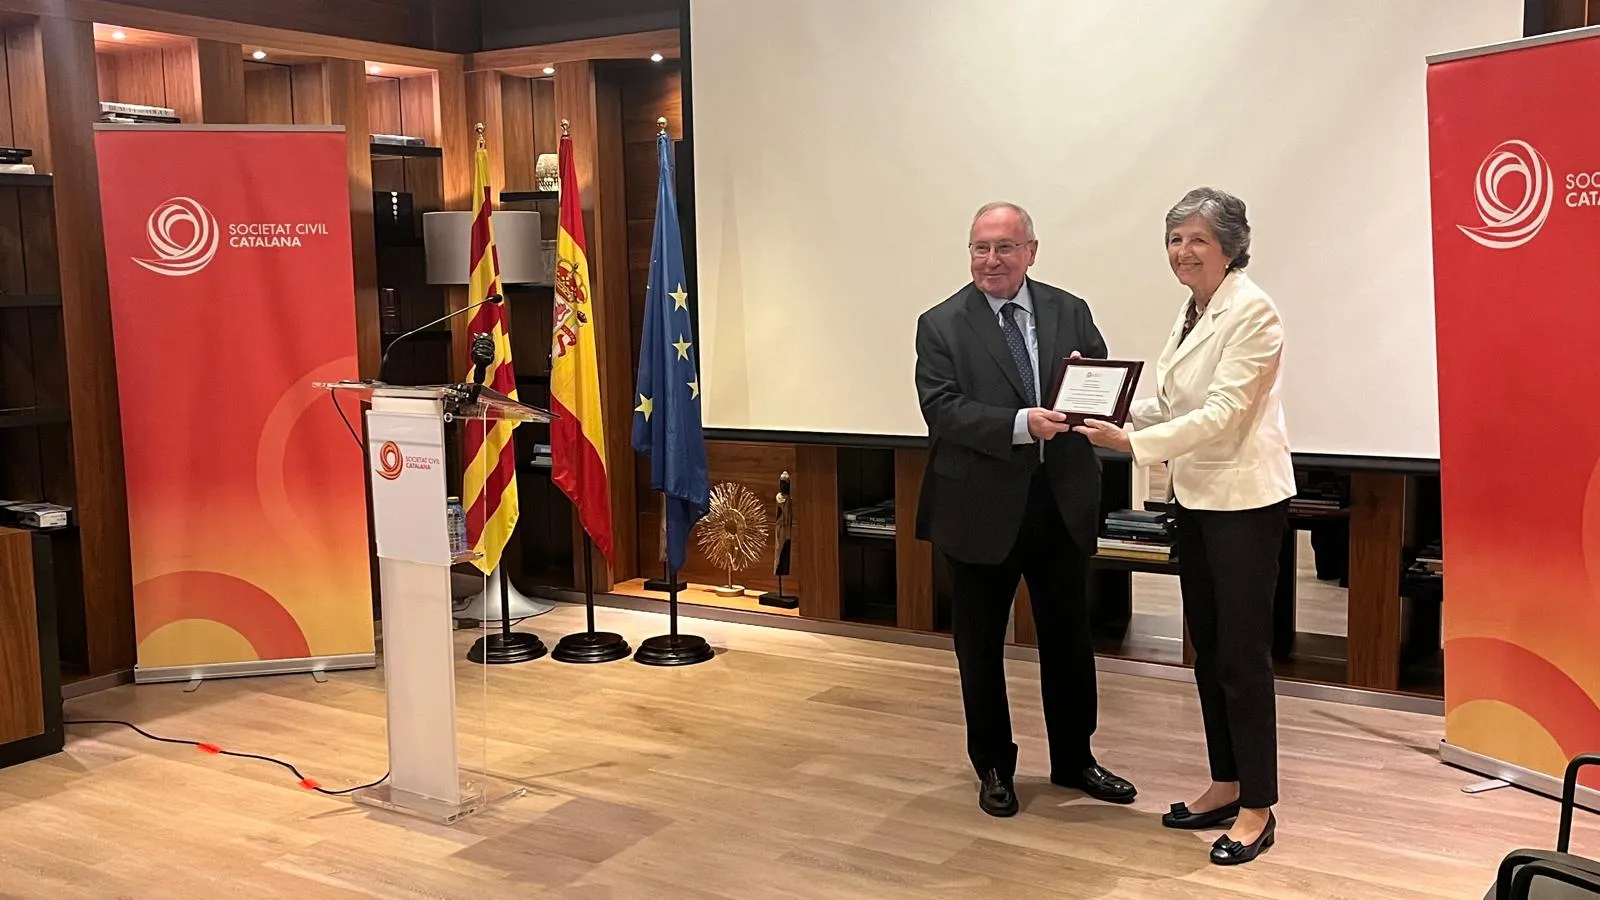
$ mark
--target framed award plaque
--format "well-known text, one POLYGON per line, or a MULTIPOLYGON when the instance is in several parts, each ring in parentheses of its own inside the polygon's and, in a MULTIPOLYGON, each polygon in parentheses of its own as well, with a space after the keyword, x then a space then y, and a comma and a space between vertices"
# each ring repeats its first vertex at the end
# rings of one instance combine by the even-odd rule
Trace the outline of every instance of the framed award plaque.
POLYGON ((1077 358, 1063 358, 1058 361, 1047 397, 1049 401, 1048 408, 1066 414, 1068 424, 1076 426, 1089 419, 1111 422, 1119 426, 1126 426, 1132 401, 1144 362, 1077 358))

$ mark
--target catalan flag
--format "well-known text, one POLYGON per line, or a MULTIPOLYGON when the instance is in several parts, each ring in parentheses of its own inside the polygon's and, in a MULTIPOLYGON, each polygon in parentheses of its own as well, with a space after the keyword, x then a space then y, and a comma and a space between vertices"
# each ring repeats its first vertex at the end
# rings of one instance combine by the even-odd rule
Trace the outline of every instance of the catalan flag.
POLYGON ((550 396, 551 411, 558 415, 551 427, 552 478, 577 507, 581 525, 607 560, 612 557, 613 531, 595 335, 595 312, 586 256, 586 243, 570 135, 562 133, 558 157, 560 185, 559 227, 557 240, 550 396))
MULTIPOLYGON (((516 524, 519 512, 513 440, 514 422, 474 419, 464 423, 466 468, 463 476, 468 545, 482 555, 474 564, 487 574, 495 571, 516 524)), ((473 214, 470 249, 471 270, 468 301, 469 305, 501 292, 498 262, 491 219, 493 202, 488 153, 480 135, 474 161, 473 214)), ((487 333, 494 338, 496 353, 483 384, 515 400, 517 396, 511 349, 509 311, 503 304, 485 303, 475 311, 469 325, 469 334, 487 333)))

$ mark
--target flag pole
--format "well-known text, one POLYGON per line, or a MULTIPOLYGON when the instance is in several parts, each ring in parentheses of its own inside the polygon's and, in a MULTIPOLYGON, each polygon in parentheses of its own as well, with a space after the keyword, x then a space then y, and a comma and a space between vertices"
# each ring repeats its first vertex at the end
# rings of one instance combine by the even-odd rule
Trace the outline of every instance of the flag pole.
MULTIPOLYGON (((489 197, 489 166, 484 124, 475 124, 476 144, 473 166, 473 238, 469 253, 469 301, 479 304, 471 322, 482 317, 487 324, 480 330, 501 342, 509 338, 509 314, 494 303, 484 307, 487 297, 498 292, 500 275, 494 246, 492 223, 493 204, 489 197)), ((479 542, 493 563, 485 577, 485 608, 487 612, 490 591, 498 589, 502 628, 497 634, 484 633, 467 652, 468 659, 474 663, 494 665, 514 664, 539 659, 549 651, 537 634, 513 631, 510 610, 510 586, 503 559, 514 523, 506 528, 506 540, 490 552, 489 503, 484 502, 479 542)), ((497 415, 491 419, 486 407, 470 420, 477 426, 466 425, 469 452, 479 458, 481 483, 487 491, 493 472, 501 467, 499 447, 490 438, 507 421, 497 415), (477 448, 470 447, 473 436, 478 438, 477 448)), ((514 397, 514 388, 497 383, 502 375, 510 376, 511 360, 509 354, 494 365, 496 387, 510 387, 506 392, 514 397)), ((513 464, 505 494, 514 511, 516 478, 513 464)), ((484 375, 479 373, 472 394, 475 403, 484 375)), ((510 424, 504 442, 511 443, 510 424)))
POLYGON ((579 664, 591 664, 609 662, 626 658, 632 653, 632 649, 624 637, 618 633, 596 631, 592 546, 592 540, 585 530, 583 539, 584 583, 587 623, 587 631, 566 635, 559 641, 551 657, 560 662, 579 664))
POLYGON ((699 388, 684 272, 672 173, 673 169, 667 119, 658 117, 657 153, 659 170, 655 236, 652 248, 651 277, 646 299, 646 327, 639 368, 641 406, 636 411, 635 449, 650 453, 655 463, 653 480, 662 497, 666 579, 669 598, 669 633, 644 640, 633 657, 638 663, 654 666, 686 666, 714 659, 715 652, 703 637, 681 634, 678 627, 679 595, 678 569, 682 565, 686 535, 682 534, 703 513, 706 467, 698 406, 699 388), (670 421, 685 429, 686 443, 670 449, 663 436, 670 421), (684 361, 669 373, 668 362, 684 361), (682 481, 701 485, 686 491, 682 481), (680 343, 670 343, 667 327, 680 343), (665 479, 659 475, 664 467, 670 471, 665 479))

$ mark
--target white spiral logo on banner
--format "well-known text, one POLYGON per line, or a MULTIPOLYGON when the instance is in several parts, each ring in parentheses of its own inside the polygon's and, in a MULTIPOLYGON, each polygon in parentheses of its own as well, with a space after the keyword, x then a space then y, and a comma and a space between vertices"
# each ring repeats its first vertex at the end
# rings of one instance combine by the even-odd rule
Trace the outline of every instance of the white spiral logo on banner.
POLYGON ((188 197, 174 197, 154 210, 147 221, 147 238, 157 258, 150 260, 135 258, 135 262, 152 272, 169 276, 186 276, 200 271, 213 259, 219 244, 220 233, 215 217, 197 201, 188 197))
POLYGON ((1485 224, 1474 227, 1458 225, 1462 233, 1483 246, 1495 249, 1508 249, 1524 245, 1539 232, 1548 217, 1553 201, 1554 179, 1548 163, 1540 153, 1523 140, 1512 140, 1501 143, 1489 153, 1478 169, 1475 186, 1477 210, 1485 224), (1501 195, 1502 182, 1510 175, 1520 176, 1522 184, 1521 194, 1510 199, 1501 195))

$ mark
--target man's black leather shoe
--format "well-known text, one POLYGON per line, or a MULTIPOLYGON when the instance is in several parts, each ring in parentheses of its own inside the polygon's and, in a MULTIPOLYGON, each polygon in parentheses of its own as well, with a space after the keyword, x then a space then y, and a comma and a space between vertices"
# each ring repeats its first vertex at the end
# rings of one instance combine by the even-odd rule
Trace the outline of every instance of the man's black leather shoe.
POLYGON ((1098 765, 1094 765, 1075 773, 1052 773, 1051 780, 1056 785, 1080 790, 1091 797, 1106 802, 1123 804, 1132 803, 1137 795, 1137 791, 1131 783, 1098 765))
POLYGON ((1009 817, 1017 814, 1019 805, 1011 778, 1000 775, 998 771, 992 769, 983 774, 979 792, 979 804, 981 809, 989 815, 999 817, 1009 817))

